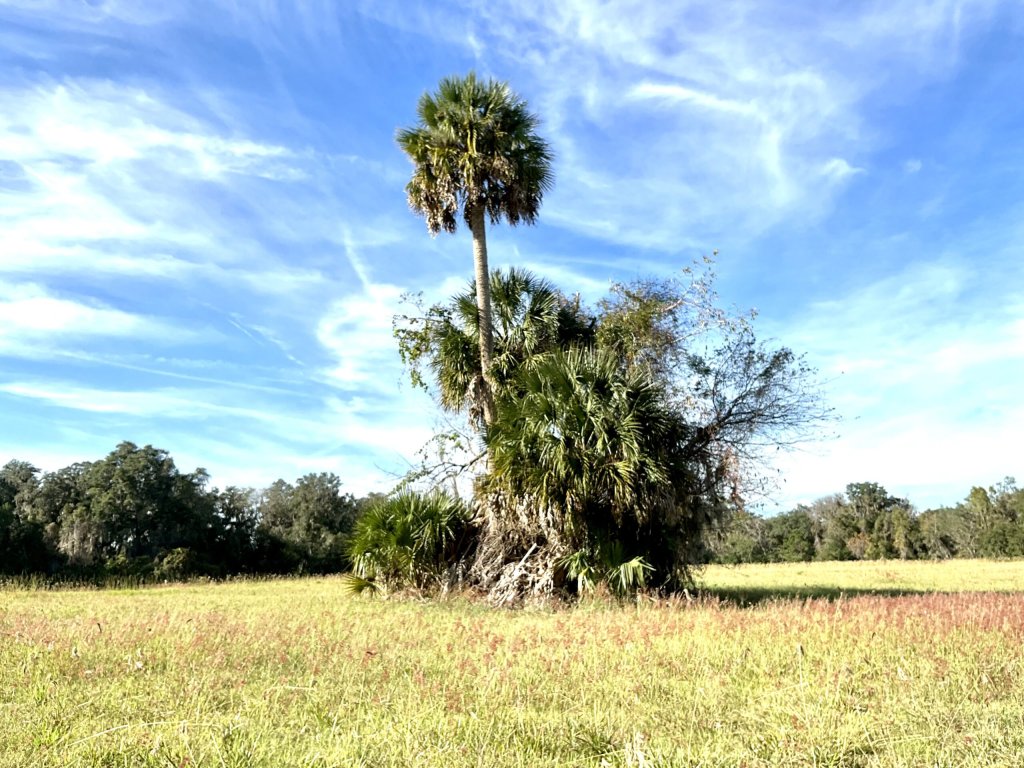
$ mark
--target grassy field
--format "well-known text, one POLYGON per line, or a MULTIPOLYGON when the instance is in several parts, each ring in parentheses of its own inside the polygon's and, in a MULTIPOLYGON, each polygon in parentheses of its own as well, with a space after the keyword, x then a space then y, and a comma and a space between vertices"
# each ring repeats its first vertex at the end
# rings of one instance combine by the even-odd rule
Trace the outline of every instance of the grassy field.
POLYGON ((885 561, 810 563, 784 563, 729 566, 710 566, 704 569, 699 582, 719 596, 744 603, 756 602, 761 599, 783 597, 789 598, 853 596, 867 594, 905 595, 944 592, 1024 592, 1024 561, 975 560, 954 562, 942 561, 885 561))
POLYGON ((462 600, 433 603, 348 597, 338 578, 157 587, 131 591, 0 591, 0 766, 69 766, 938 766, 1024 766, 1024 595, 1003 592, 849 596, 833 600, 805 596, 877 588, 890 592, 957 589, 1020 589, 1024 564, 964 562, 710 569, 704 578, 727 595, 771 588, 803 599, 761 599, 746 608, 730 599, 620 606, 593 604, 562 610, 496 610, 462 600))

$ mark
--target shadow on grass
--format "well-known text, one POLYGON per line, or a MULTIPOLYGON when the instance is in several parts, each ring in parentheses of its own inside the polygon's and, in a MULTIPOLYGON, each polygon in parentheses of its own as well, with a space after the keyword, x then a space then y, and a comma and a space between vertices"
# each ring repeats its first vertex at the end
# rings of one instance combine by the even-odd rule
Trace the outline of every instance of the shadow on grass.
POLYGON ((729 603, 744 607, 775 601, 802 601, 810 599, 820 599, 835 601, 840 599, 867 596, 897 597, 911 595, 931 594, 935 591, 909 588, 896 589, 844 588, 826 585, 800 585, 802 586, 762 587, 700 587, 697 593, 701 598, 729 603))

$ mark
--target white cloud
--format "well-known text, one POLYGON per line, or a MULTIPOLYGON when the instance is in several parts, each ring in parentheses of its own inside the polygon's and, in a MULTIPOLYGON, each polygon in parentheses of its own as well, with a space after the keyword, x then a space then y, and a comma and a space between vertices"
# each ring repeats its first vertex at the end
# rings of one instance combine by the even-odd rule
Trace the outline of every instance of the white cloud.
MULTIPOLYGON (((39 79, 0 90, 0 156, 4 177, 17 181, 17 189, 5 195, 0 187, 0 227, 5 232, 0 272, 40 280, 77 278, 81 292, 127 279, 166 287, 168 311, 175 311, 171 296, 181 295, 178 306, 206 297, 258 304, 267 316, 267 328, 284 318, 303 319, 325 307, 332 295, 348 288, 333 250, 345 240, 375 248, 398 242, 412 222, 397 227, 384 213, 357 214, 373 184, 394 184, 392 168, 351 154, 333 155, 256 140, 244 130, 215 129, 156 86, 145 88, 94 79, 39 79)), ((230 124, 229 107, 219 102, 219 122, 230 124)))
POLYGON ((189 331, 172 327, 163 321, 134 314, 95 302, 86 303, 53 295, 38 284, 13 284, 0 282, 0 354, 36 357, 50 355, 55 349, 66 348, 85 337, 125 338, 169 341, 179 343, 193 337, 189 331))
POLYGON ((180 171, 211 178, 234 172, 270 178, 290 177, 298 171, 277 161, 287 161, 292 152, 283 147, 259 143, 243 138, 232 138, 209 134, 195 118, 169 107, 144 90, 98 81, 71 81, 25 89, 0 91, 0 99, 5 117, 0 125, 0 155, 17 160, 34 180, 58 186, 64 177, 47 173, 49 163, 68 159, 102 166, 143 159, 158 152, 175 152, 180 171))
POLYGON ((822 173, 827 177, 840 181, 854 175, 865 172, 862 168, 856 168, 852 166, 845 160, 841 158, 830 158, 822 167, 822 173))
POLYGON ((49 295, 41 286, 31 284, 13 285, 0 283, 0 333, 15 335, 20 332, 41 332, 48 333, 56 331, 75 334, 132 335, 145 325, 143 319, 116 309, 89 306, 49 295))
POLYGON ((59 22, 71 25, 87 22, 114 20, 143 25, 159 24, 167 21, 175 16, 174 7, 161 4, 155 5, 144 0, 104 0, 100 2, 80 2, 76 0, 4 0, 4 4, 17 9, 23 9, 35 13, 45 11, 59 22))
POLYGON ((642 82, 632 87, 627 94, 627 98, 660 100, 671 103, 691 104, 699 108, 734 115, 747 116, 760 120, 762 115, 754 104, 747 102, 740 102, 722 98, 713 94, 674 84, 663 84, 648 82, 642 82))
POLYGON ((180 255, 198 252, 229 264, 246 258, 249 268, 266 260, 261 248, 243 233, 231 231, 231 225, 203 204, 204 184, 226 186, 237 178, 294 181, 305 172, 290 150, 245 138, 218 136, 192 116, 171 107, 144 90, 101 81, 71 80, 0 90, 0 158, 18 169, 28 187, 0 208, 0 224, 6 233, 2 271, 60 268, 66 273, 75 270, 182 277, 190 271, 189 259, 180 255))
POLYGON ((930 401, 907 410, 903 415, 849 421, 842 425, 838 439, 785 455, 774 463, 785 481, 777 500, 782 509, 843 490, 850 482, 879 482, 891 492, 908 498, 921 509, 954 503, 964 497, 972 486, 992 484, 1005 476, 1020 475, 1019 436, 1024 426, 1024 408, 1003 404, 980 413, 974 406, 952 409, 941 401, 930 401), (801 489, 797 494, 788 489, 801 489))
POLYGON ((310 472, 333 471, 341 477, 347 491, 358 494, 389 490, 397 481, 396 473, 411 467, 416 452, 433 432, 428 397, 416 392, 374 403, 360 397, 347 400, 332 396, 312 407, 288 410, 283 403, 238 405, 225 388, 125 390, 85 387, 73 383, 21 381, 0 384, 0 398, 12 403, 29 401, 77 412, 76 418, 61 419, 56 428, 63 448, 59 453, 9 444, 5 435, 0 435, 0 455, 29 460, 48 472, 77 461, 97 459, 127 437, 138 444, 151 443, 171 452, 179 468, 202 466, 210 471, 214 484, 264 487, 278 477, 290 480, 310 472), (237 438, 225 441, 217 436, 220 429, 230 429, 237 438), (207 426, 201 431, 194 427, 199 421, 207 426))
POLYGON ((400 372, 392 336, 392 322, 402 291, 394 285, 371 285, 362 292, 334 302, 318 323, 316 335, 321 344, 333 354, 337 362, 327 373, 330 380, 344 388, 356 388, 375 381, 390 387, 399 378, 400 372))
POLYGON ((569 295, 579 292, 585 301, 593 302, 607 295, 611 284, 611 279, 602 280, 594 278, 579 271, 548 261, 521 261, 517 260, 516 264, 548 280, 558 289, 569 295))

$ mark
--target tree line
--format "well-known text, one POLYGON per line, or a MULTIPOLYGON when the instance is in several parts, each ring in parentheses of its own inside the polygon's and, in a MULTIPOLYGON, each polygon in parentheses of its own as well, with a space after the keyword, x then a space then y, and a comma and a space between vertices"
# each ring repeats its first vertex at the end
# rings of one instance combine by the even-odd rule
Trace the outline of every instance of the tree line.
MULTIPOLYGON (((223 577, 242 574, 328 573, 362 569, 381 580, 429 588, 447 579, 479 535, 479 522, 468 504, 443 493, 419 494, 406 490, 389 497, 379 494, 358 498, 343 491, 339 478, 331 473, 310 473, 291 483, 279 479, 262 490, 233 487, 211 489, 206 471, 181 472, 165 450, 123 442, 104 458, 44 473, 25 461, 12 460, 0 469, 0 574, 37 574, 74 579, 223 577)), ((1008 478, 987 488, 973 487, 962 503, 921 511, 875 482, 851 483, 844 491, 775 516, 761 517, 736 505, 717 525, 706 528, 701 546, 694 551, 693 562, 739 563, 877 559, 943 559, 961 557, 1024 557, 1024 490, 1008 478)), ((589 565, 580 558, 564 565, 578 576, 589 565)), ((624 561, 623 553, 604 552, 605 559, 624 561)))
POLYGON ((330 473, 308 474, 291 483, 279 479, 263 490, 233 487, 211 489, 206 471, 181 472, 165 450, 124 441, 102 460, 77 463, 52 472, 42 472, 26 461, 11 460, 0 471, 0 574, 39 574, 76 579, 123 577, 175 579, 193 576, 223 577, 238 574, 327 573, 348 568, 345 543, 357 517, 373 498, 358 499, 343 491, 338 477, 330 473))
POLYGON ((908 500, 890 495, 883 486, 871 482, 851 483, 843 493, 831 495, 774 517, 764 517, 739 509, 708 543, 710 561, 729 563, 880 559, 944 559, 958 557, 1024 557, 1024 489, 1018 488, 1014 479, 1009 477, 989 488, 974 487, 963 501, 953 506, 930 509, 919 513, 908 500))

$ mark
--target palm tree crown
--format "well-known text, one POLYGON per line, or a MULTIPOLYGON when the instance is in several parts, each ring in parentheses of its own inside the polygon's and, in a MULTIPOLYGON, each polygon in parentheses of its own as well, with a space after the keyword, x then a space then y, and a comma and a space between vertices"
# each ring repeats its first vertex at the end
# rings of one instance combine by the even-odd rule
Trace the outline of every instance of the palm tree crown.
POLYGON ((512 92, 507 84, 493 80, 482 82, 471 72, 465 78, 451 77, 442 79, 436 93, 424 93, 418 104, 419 125, 398 131, 397 141, 415 165, 412 177, 406 188, 410 207, 425 216, 430 233, 455 232, 460 208, 468 226, 476 209, 483 209, 494 224, 504 217, 510 224, 535 223, 543 195, 552 184, 551 153, 547 143, 535 133, 539 119, 528 110, 526 102, 512 92))

